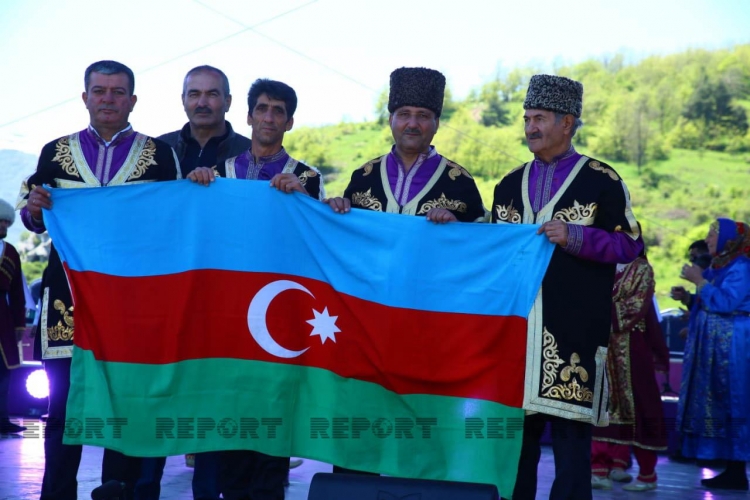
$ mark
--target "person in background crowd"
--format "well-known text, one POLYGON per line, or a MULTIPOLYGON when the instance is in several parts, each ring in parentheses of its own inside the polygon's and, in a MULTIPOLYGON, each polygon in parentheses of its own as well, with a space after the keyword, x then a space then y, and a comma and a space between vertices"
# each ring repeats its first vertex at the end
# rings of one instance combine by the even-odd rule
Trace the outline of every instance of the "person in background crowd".
POLYGON ((701 480, 702 485, 710 489, 748 490, 746 463, 750 458, 750 331, 750 226, 721 217, 711 225, 706 242, 713 258, 710 267, 705 270, 694 264, 683 266, 683 277, 698 287, 684 357, 677 425, 682 437, 682 454, 686 457, 710 460, 721 459, 728 461, 726 470, 712 478, 701 480))
POLYGON ((657 488, 656 464, 658 451, 667 449, 667 443, 661 399, 654 372, 667 374, 669 370, 669 352, 657 317, 653 298, 655 286, 654 272, 643 251, 636 260, 626 265, 618 264, 613 296, 612 315, 612 327, 607 354, 607 369, 610 399, 608 427, 594 427, 592 451, 592 489, 612 489, 612 481, 629 483, 633 478, 626 470, 632 448, 639 466, 639 475, 634 483, 623 486, 625 491, 649 491, 657 488))

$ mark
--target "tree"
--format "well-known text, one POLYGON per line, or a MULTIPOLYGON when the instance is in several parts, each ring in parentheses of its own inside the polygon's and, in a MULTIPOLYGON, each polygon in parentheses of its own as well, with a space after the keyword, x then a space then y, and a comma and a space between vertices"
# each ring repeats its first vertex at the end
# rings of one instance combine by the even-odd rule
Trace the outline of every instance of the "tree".
POLYGON ((747 113, 745 109, 733 103, 733 97, 723 80, 711 81, 704 72, 690 98, 684 107, 683 116, 689 120, 700 123, 704 138, 704 146, 714 149, 723 149, 724 141, 720 140, 725 136, 741 136, 747 133, 748 129, 747 113))

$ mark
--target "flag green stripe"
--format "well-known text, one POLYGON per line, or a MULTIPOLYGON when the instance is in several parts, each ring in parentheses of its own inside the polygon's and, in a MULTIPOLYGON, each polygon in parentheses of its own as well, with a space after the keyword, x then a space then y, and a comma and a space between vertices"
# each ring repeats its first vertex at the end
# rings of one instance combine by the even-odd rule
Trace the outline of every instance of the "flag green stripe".
POLYGON ((215 450, 252 449, 273 455, 306 457, 358 469, 398 476, 491 483, 497 485, 502 496, 511 497, 522 440, 523 410, 492 402, 435 395, 398 395, 372 383, 344 378, 324 369, 235 359, 199 359, 164 365, 99 362, 90 351, 74 348, 65 443, 107 447, 132 456, 167 456, 215 450))

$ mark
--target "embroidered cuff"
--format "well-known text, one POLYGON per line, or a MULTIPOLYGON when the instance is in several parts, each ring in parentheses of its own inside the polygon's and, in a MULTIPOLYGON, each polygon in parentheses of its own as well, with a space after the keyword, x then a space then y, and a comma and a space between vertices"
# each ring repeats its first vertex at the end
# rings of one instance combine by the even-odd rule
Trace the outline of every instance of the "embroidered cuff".
POLYGON ((36 233, 43 233, 46 229, 43 221, 37 221, 30 213, 27 207, 24 206, 20 212, 21 218, 26 228, 36 233))
POLYGON ((577 224, 573 224, 567 223, 568 230, 568 234, 567 243, 563 250, 572 255, 579 255, 583 242, 583 227, 577 224))

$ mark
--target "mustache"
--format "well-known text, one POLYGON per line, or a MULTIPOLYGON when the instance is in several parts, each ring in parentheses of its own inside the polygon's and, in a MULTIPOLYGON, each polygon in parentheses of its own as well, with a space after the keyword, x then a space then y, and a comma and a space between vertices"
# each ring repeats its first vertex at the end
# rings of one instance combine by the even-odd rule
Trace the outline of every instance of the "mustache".
POLYGON ((212 113, 212 109, 208 107, 198 107, 195 109, 195 113, 212 113))
POLYGON ((106 110, 117 111, 117 108, 112 106, 106 105, 102 105, 104 106, 100 106, 96 109, 99 111, 106 110))
POLYGON ((528 139, 537 139, 542 138, 542 134, 538 132, 536 133, 530 134, 528 137, 528 139))
POLYGON ((406 128, 405 130, 404 128, 404 133, 409 134, 416 134, 421 135, 421 130, 417 128, 406 128))

